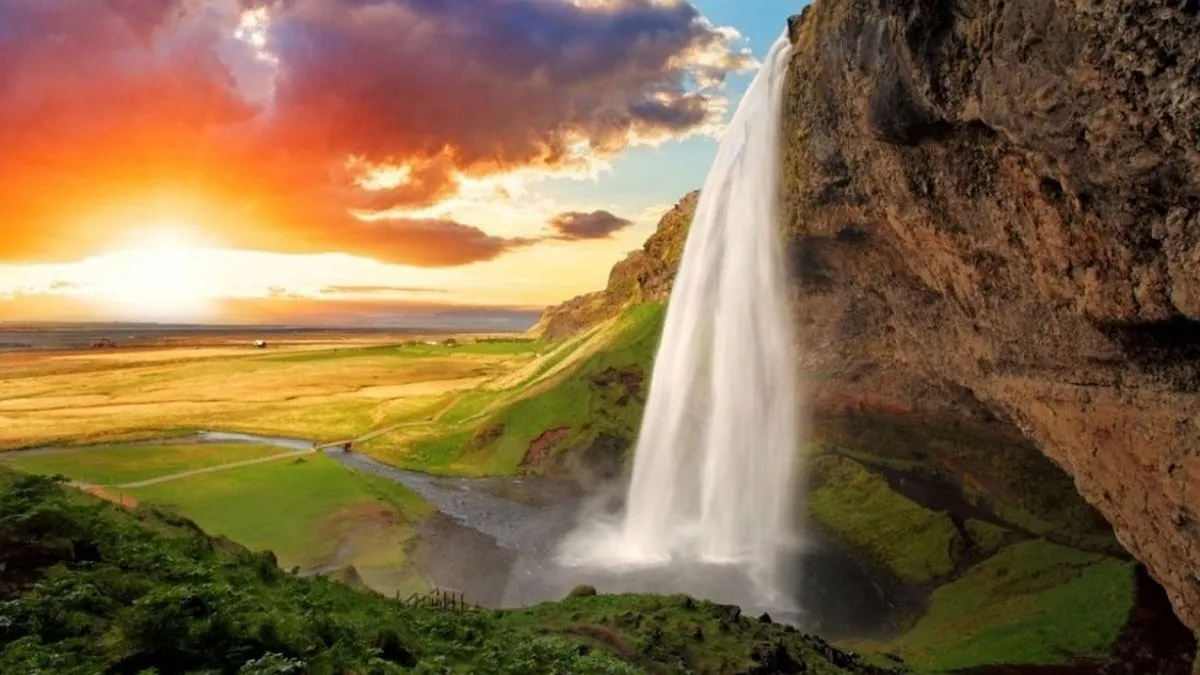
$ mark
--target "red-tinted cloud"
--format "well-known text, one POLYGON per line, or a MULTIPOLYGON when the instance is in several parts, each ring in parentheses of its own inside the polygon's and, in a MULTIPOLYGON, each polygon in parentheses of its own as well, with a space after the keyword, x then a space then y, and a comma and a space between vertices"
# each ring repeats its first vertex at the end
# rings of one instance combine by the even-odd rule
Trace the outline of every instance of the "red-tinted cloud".
POLYGON ((141 228, 149 217, 195 220, 230 245, 284 251, 345 251, 413 265, 456 265, 490 259, 529 240, 495 238, 472 224, 371 218, 391 210, 429 206, 456 193, 458 175, 483 176, 522 167, 567 169, 644 142, 695 133, 717 120, 722 102, 711 89, 689 90, 685 82, 712 84, 750 61, 689 4, 626 0, 580 6, 563 0, 0 0, 0 203, 5 223, 0 236, 0 260, 68 259, 103 248, 117 230, 141 228), (269 11, 265 61, 247 43, 232 38, 243 8, 253 4, 269 11), (382 190, 362 189, 363 166, 408 166, 407 179, 382 190))

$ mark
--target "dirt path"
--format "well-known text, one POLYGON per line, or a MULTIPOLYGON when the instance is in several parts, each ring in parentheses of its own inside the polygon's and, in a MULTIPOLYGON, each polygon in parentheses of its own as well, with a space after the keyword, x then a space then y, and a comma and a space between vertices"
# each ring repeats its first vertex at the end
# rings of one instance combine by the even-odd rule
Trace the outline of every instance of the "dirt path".
MULTIPOLYGON (((92 487, 102 490, 106 488, 121 489, 136 489, 194 476, 218 472, 275 461, 291 457, 303 456, 346 445, 360 444, 402 428, 432 425, 438 422, 442 417, 465 397, 468 392, 464 392, 449 401, 430 419, 397 423, 376 429, 356 437, 322 444, 314 444, 311 449, 290 451, 259 458, 217 465, 158 477, 136 482, 92 487)), ((466 422, 484 416, 484 413, 479 413, 462 421, 466 422)))
POLYGON ((138 506, 138 500, 133 496, 121 494, 114 494, 104 487, 92 484, 79 482, 71 482, 70 485, 79 490, 126 508, 134 508, 138 506))
MULTIPOLYGON (((400 428, 430 424, 437 420, 429 420, 399 423, 375 430, 355 438, 321 444, 314 444, 311 449, 290 451, 259 458, 223 464, 161 476, 141 481, 105 486, 96 486, 103 488, 135 489, 199 475, 218 472, 275 461, 287 458, 304 456, 345 445, 362 443, 400 428)), ((452 401, 439 415, 450 409, 462 396, 452 401)))
POLYGON ((158 477, 146 480, 102 487, 110 488, 129 489, 140 488, 189 477, 271 462, 289 458, 301 457, 315 453, 317 449, 292 451, 264 457, 202 468, 158 477))

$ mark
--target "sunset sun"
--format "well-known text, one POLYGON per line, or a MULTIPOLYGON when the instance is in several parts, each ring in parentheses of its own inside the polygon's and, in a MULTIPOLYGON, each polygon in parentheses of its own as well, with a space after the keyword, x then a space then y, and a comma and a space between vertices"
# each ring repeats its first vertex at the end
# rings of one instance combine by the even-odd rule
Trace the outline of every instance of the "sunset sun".
POLYGON ((211 246, 183 226, 166 224, 140 230, 120 240, 110 252, 89 259, 95 281, 90 285, 96 297, 114 313, 128 319, 145 320, 199 320, 210 316, 217 296, 216 271, 207 262, 205 253, 211 246))

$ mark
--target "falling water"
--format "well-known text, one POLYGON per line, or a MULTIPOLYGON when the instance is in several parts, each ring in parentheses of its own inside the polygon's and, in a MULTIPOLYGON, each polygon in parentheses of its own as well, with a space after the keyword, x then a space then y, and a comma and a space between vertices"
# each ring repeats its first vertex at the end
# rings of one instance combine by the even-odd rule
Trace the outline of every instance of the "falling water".
POLYGON ((777 222, 781 136, 781 100, 790 47, 785 35, 773 47, 724 134, 700 196, 669 305, 636 450, 634 468, 623 521, 607 524, 587 523, 564 542, 559 562, 580 566, 655 566, 689 563, 739 568, 751 579, 755 598, 736 598, 747 605, 777 601, 785 581, 779 564, 781 547, 790 539, 794 489, 793 461, 798 445, 794 334, 787 294, 789 286, 777 222))

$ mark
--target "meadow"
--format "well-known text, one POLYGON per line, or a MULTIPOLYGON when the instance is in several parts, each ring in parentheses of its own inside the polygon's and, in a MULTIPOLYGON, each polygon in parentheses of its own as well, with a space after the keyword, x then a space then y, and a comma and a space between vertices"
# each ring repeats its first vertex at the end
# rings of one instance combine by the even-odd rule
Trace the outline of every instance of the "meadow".
POLYGON ((470 437, 461 433, 512 402, 535 392, 582 353, 586 340, 557 345, 516 337, 457 338, 432 344, 406 336, 375 336, 370 339, 314 339, 274 344, 264 351, 247 345, 175 344, 115 350, 21 352, 0 354, 6 376, 0 387, 0 464, 22 472, 64 476, 89 492, 131 507, 151 503, 194 521, 205 530, 257 550, 271 550, 283 568, 347 578, 381 592, 406 594, 427 588, 411 555, 416 527, 433 509, 414 493, 391 481, 351 470, 321 453, 250 442, 199 442, 190 436, 200 430, 245 433, 309 441, 316 445, 354 441, 357 449, 405 468, 445 467, 446 462, 431 461, 427 448, 432 438, 445 447, 440 457, 459 457, 470 437))
POLYGON ((334 573, 352 566, 365 584, 383 593, 410 593, 426 588, 407 554, 416 523, 433 511, 419 496, 402 486, 382 478, 351 471, 319 452, 277 462, 233 468, 226 471, 197 475, 124 491, 141 502, 149 502, 175 511, 198 523, 209 534, 224 536, 253 550, 271 550, 284 569, 298 567, 303 572, 334 573))
POLYGON ((146 349, 0 353, 0 369, 6 374, 0 385, 0 450, 157 438, 214 429, 290 437, 325 443, 354 438, 395 425, 435 423, 439 414, 458 403, 460 397, 487 382, 534 364, 543 345, 526 339, 462 341, 456 346, 404 343, 394 337, 389 341, 312 341, 274 346, 265 351, 246 347, 203 347, 181 344, 146 349))
POLYGON ((125 444, 56 448, 38 451, 28 454, 0 455, 0 462, 22 472, 50 475, 63 475, 77 482, 105 486, 116 486, 144 481, 179 473, 239 462, 250 461, 283 454, 288 451, 273 446, 249 443, 165 443, 125 444))

